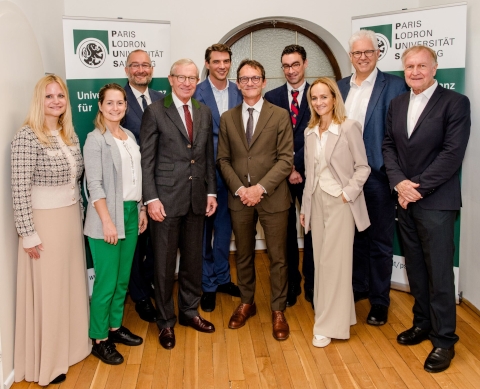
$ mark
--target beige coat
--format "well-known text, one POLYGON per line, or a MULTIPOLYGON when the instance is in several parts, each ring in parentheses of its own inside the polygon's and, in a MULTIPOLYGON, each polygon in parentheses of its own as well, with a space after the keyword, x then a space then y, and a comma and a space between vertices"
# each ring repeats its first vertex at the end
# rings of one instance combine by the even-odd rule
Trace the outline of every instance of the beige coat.
MULTIPOLYGON (((341 185, 343 190, 350 200, 349 203, 358 231, 362 231, 369 227, 370 223, 363 191, 363 186, 370 173, 370 168, 368 164, 362 133, 361 126, 357 121, 347 119, 339 127, 339 134, 329 133, 325 148, 325 156, 327 164, 336 181, 341 185)), ((303 201, 301 213, 305 215, 305 233, 310 230, 311 205, 313 192, 315 155, 316 139, 315 133, 308 128, 305 131, 305 147, 304 149, 306 181, 303 196, 303 201)))

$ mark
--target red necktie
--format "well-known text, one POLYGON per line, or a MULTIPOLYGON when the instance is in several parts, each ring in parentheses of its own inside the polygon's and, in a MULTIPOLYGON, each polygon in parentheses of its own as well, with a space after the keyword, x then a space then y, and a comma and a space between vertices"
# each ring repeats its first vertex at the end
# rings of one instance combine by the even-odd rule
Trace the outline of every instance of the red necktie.
POLYGON ((298 90, 293 90, 291 91, 292 97, 292 101, 290 109, 291 111, 291 119, 293 128, 294 130, 297 122, 297 118, 299 113, 299 107, 297 99, 299 92, 298 90))
POLYGON ((188 105, 183 105, 187 130, 190 141, 190 143, 193 143, 193 123, 191 115, 189 109, 188 105))

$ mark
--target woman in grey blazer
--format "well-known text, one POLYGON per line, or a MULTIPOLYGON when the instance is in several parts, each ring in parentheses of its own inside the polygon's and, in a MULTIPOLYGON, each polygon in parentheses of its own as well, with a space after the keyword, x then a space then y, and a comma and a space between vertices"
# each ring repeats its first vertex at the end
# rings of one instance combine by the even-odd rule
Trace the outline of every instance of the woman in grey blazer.
POLYGON ((355 224, 360 232, 370 225, 363 192, 363 186, 370 173, 360 125, 357 121, 347 119, 342 98, 336 83, 328 78, 321 78, 313 82, 307 94, 308 101, 311 112, 311 119, 305 133, 305 144, 304 148, 306 181, 304 191, 300 220, 307 233, 311 228, 315 264, 314 293, 315 321, 313 332, 313 346, 324 347, 330 343, 331 338, 346 339, 350 338, 350 326, 356 323, 352 284, 352 261, 355 224))
POLYGON ((119 84, 106 84, 99 92, 99 109, 95 121, 96 128, 87 137, 84 148, 85 169, 90 199, 87 210, 84 233, 88 238, 96 274, 92 297, 89 334, 93 341, 92 354, 108 364, 119 364, 123 362, 123 356, 115 349, 115 343, 121 343, 132 346, 140 345, 143 341, 140 337, 133 334, 122 324, 125 297, 138 235, 147 228, 146 208, 141 206, 142 188, 142 179, 139 148, 132 133, 119 125, 125 114, 127 102, 125 92, 119 84))

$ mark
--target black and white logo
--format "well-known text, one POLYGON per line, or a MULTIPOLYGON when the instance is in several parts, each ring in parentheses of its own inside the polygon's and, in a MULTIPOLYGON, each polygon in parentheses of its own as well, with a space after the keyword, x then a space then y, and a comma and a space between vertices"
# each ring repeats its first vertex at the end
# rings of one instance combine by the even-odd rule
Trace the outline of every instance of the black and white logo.
POLYGON ((103 42, 95 38, 87 38, 80 42, 77 50, 80 60, 84 65, 90 68, 97 68, 103 65, 105 61, 107 53, 107 50, 103 42))
POLYGON ((376 33, 376 35, 378 43, 379 52, 380 52, 378 60, 379 60, 383 59, 386 55, 388 50, 389 45, 389 41, 386 36, 380 33, 376 33))

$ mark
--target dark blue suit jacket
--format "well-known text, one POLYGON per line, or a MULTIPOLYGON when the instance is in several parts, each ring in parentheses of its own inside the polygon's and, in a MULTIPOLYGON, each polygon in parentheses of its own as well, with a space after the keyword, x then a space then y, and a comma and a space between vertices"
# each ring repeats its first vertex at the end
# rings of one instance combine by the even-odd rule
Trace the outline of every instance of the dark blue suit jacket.
MULTIPOLYGON (((133 93, 128 82, 124 88, 127 96, 127 110, 124 118, 122 124, 123 127, 131 131, 135 136, 138 145, 140 142, 140 130, 143 111, 133 93)), ((164 94, 148 88, 149 95, 152 103, 164 97, 164 94)))
MULTIPOLYGON (((197 86, 196 90, 193 97, 200 102, 208 106, 212 110, 213 128, 214 154, 215 160, 217 155, 218 141, 220 121, 220 115, 210 83, 207 78, 197 86)), ((242 95, 237 86, 234 82, 229 82, 228 91, 228 95, 229 99, 228 104, 228 110, 242 103, 243 99, 242 95)))
MULTIPOLYGON (((293 131, 294 143, 294 160, 295 170, 299 172, 302 176, 305 182, 304 153, 304 132, 310 120, 311 114, 308 105, 307 95, 310 85, 306 83, 300 106, 299 114, 297 118, 297 125, 293 131)), ((290 113, 290 106, 288 96, 287 84, 283 85, 270 91, 265 94, 265 99, 275 105, 285 109, 290 113)))
MULTIPOLYGON (((382 145, 385 135, 385 123, 390 101, 399 95, 409 90, 403 78, 381 72, 379 69, 377 76, 367 108, 363 133, 363 137, 364 141, 369 165, 371 168, 371 175, 373 175, 378 179, 383 181, 387 180, 383 158, 382 149, 382 145)), ((344 101, 346 101, 350 88, 351 75, 337 82, 344 101)))

